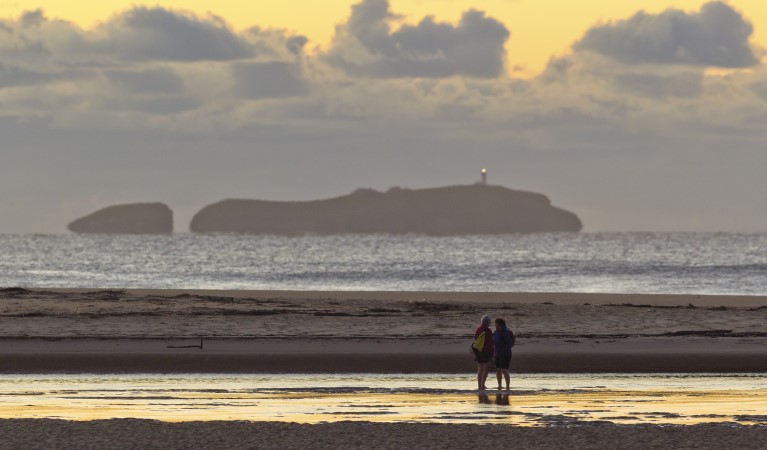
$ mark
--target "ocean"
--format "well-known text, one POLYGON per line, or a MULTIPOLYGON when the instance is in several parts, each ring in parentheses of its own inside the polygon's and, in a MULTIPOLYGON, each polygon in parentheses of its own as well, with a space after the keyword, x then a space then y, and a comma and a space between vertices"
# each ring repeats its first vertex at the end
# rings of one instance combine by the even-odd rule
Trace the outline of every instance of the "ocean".
POLYGON ((223 234, 184 234, 145 236, 119 235, 28 235, 0 234, 0 287, 230 289, 445 291, 490 292, 566 292, 767 295, 767 234, 699 233, 567 233, 484 236, 435 237, 414 235, 346 235, 290 237, 223 234))

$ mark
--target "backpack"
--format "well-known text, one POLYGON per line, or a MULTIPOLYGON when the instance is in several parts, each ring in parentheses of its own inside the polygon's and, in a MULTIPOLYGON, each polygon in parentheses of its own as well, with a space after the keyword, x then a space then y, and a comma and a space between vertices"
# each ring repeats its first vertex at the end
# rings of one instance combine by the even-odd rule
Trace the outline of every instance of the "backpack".
POLYGON ((514 347, 516 342, 516 337, 513 332, 510 329, 506 328, 504 333, 501 334, 501 338, 504 344, 504 348, 506 347, 507 341, 507 337, 510 336, 511 340, 509 347, 510 348, 514 347))
POLYGON ((470 348, 472 352, 477 352, 481 353, 484 347, 486 336, 487 333, 483 331, 473 342, 470 348))

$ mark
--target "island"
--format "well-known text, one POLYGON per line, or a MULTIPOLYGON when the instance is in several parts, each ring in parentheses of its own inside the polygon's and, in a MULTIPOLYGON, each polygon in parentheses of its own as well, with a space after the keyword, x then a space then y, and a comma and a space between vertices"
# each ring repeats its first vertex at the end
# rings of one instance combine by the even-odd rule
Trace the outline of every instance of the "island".
POLYGON ((68 230, 77 233, 151 234, 165 234, 173 232, 173 212, 168 206, 162 203, 135 203, 110 206, 99 210, 72 222, 68 226, 68 230))
POLYGON ((207 206, 193 216, 189 230, 198 233, 239 233, 284 235, 360 233, 448 235, 526 233, 543 232, 579 232, 582 228, 582 221, 573 213, 553 206, 548 198, 541 194, 510 189, 505 187, 478 183, 474 185, 464 185, 422 189, 392 188, 385 192, 368 189, 359 189, 348 195, 329 199, 310 201, 278 201, 229 199, 207 206))

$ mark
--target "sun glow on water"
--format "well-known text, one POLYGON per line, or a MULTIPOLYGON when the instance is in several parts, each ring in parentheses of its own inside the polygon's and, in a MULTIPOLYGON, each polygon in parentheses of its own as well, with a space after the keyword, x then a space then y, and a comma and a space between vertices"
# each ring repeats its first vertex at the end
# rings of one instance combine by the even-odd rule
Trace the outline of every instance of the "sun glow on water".
POLYGON ((467 388, 473 381, 472 376, 430 374, 414 375, 183 375, 0 375, 0 418, 57 418, 75 420, 118 418, 141 418, 168 421, 221 420, 278 421, 312 423, 350 420, 382 422, 500 423, 528 426, 606 421, 625 424, 640 423, 691 424, 714 422, 767 423, 767 375, 528 375, 514 377, 511 393, 489 391, 480 394, 467 388))

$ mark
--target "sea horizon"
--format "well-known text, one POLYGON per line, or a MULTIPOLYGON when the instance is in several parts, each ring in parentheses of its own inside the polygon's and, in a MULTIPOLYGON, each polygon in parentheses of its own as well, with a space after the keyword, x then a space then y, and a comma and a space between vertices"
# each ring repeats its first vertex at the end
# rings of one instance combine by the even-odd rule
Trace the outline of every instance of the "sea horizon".
POLYGON ((767 247, 767 233, 640 232, 563 233, 449 236, 363 234, 282 236, 270 235, 181 233, 162 235, 58 234, 0 234, 0 287, 73 288, 361 291, 513 292, 738 295, 767 295, 767 256, 759 250, 767 247))

